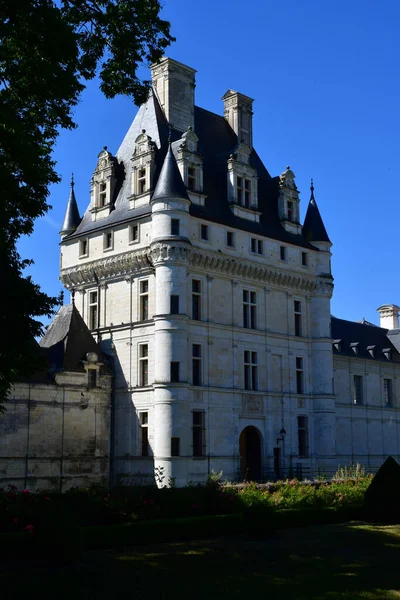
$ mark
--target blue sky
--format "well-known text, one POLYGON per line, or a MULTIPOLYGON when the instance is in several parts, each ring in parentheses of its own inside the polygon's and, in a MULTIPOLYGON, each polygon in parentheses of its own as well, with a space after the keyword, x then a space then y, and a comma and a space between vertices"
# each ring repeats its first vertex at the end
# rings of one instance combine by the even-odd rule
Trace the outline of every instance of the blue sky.
MULTIPOLYGON (((245 3, 238 0, 204 0, 200 3, 186 0, 166 0, 162 16, 171 22, 173 35, 178 39, 167 51, 167 55, 196 69, 196 104, 222 115, 222 96, 229 87, 254 98, 254 145, 272 176, 279 174, 289 165, 295 173, 297 185, 301 193, 301 213, 303 219, 309 197, 309 178, 314 177, 316 199, 333 245, 332 271, 336 281, 331 314, 354 321, 363 317, 372 322, 379 323, 376 307, 386 303, 400 303, 400 293, 396 270, 400 168, 400 80, 399 76, 400 50, 398 38, 400 2, 393 0, 378 3, 373 0, 330 1, 312 0, 255 0, 245 3)), ((59 280, 59 233, 65 210, 72 170, 76 181, 75 190, 81 214, 89 203, 90 181, 98 153, 105 144, 115 154, 137 110, 130 99, 121 96, 112 101, 104 99, 94 80, 88 86, 74 114, 78 129, 60 134, 55 153, 63 183, 52 187, 50 199, 53 209, 36 223, 34 234, 19 243, 20 254, 35 261, 29 272, 46 293, 57 295, 61 288, 59 280)), ((149 79, 149 71, 142 67, 140 74, 149 79)))

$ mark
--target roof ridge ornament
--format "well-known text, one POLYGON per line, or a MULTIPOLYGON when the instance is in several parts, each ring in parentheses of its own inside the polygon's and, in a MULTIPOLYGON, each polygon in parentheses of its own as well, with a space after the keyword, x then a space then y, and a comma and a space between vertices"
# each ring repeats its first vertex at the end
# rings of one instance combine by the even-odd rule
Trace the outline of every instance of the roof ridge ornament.
POLYGON ((313 178, 311 178, 310 187, 311 194, 310 201, 310 202, 313 201, 315 202, 314 191, 314 185, 313 178))

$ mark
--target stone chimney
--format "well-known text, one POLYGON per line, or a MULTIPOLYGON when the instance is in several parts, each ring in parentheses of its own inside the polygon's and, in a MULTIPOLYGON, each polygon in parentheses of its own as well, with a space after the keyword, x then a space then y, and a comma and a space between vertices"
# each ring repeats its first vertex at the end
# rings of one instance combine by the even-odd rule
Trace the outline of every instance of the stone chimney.
POLYGON ((159 63, 151 65, 152 80, 152 84, 159 102, 168 122, 172 128, 183 132, 187 131, 189 126, 194 130, 194 106, 195 70, 187 66, 172 59, 165 57, 159 63))
POLYGON ((224 102, 224 114, 225 118, 237 135, 240 143, 243 142, 252 148, 252 117, 253 113, 252 108, 253 99, 250 98, 242 94, 232 90, 228 90, 222 98, 224 102))
POLYGON ((392 304, 383 305, 376 310, 380 313, 380 327, 390 330, 399 328, 399 323, 398 314, 400 310, 399 306, 392 304))

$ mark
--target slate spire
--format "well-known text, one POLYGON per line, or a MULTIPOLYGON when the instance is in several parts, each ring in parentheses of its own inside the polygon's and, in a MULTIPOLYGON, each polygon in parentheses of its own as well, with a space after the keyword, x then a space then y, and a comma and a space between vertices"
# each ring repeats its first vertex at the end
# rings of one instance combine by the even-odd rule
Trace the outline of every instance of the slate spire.
POLYGON ((327 233, 321 216, 314 196, 314 190, 313 179, 311 179, 311 187, 310 185, 311 195, 306 215, 303 226, 303 235, 308 242, 324 242, 331 243, 327 233))
POLYGON ((171 148, 170 142, 168 149, 151 201, 163 199, 180 199, 189 200, 184 183, 181 176, 177 163, 171 148))
POLYGON ((74 179, 72 173, 71 182, 71 188, 66 211, 60 234, 63 238, 64 237, 75 231, 81 220, 75 196, 74 187, 74 179))

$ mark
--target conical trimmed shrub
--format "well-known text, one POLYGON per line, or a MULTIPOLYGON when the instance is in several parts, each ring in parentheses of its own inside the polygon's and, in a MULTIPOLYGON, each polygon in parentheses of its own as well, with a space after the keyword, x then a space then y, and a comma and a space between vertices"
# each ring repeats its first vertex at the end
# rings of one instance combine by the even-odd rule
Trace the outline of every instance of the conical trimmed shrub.
POLYGON ((388 523, 400 523, 400 466, 394 458, 390 456, 386 459, 377 472, 365 493, 364 502, 365 517, 369 520, 388 523))

